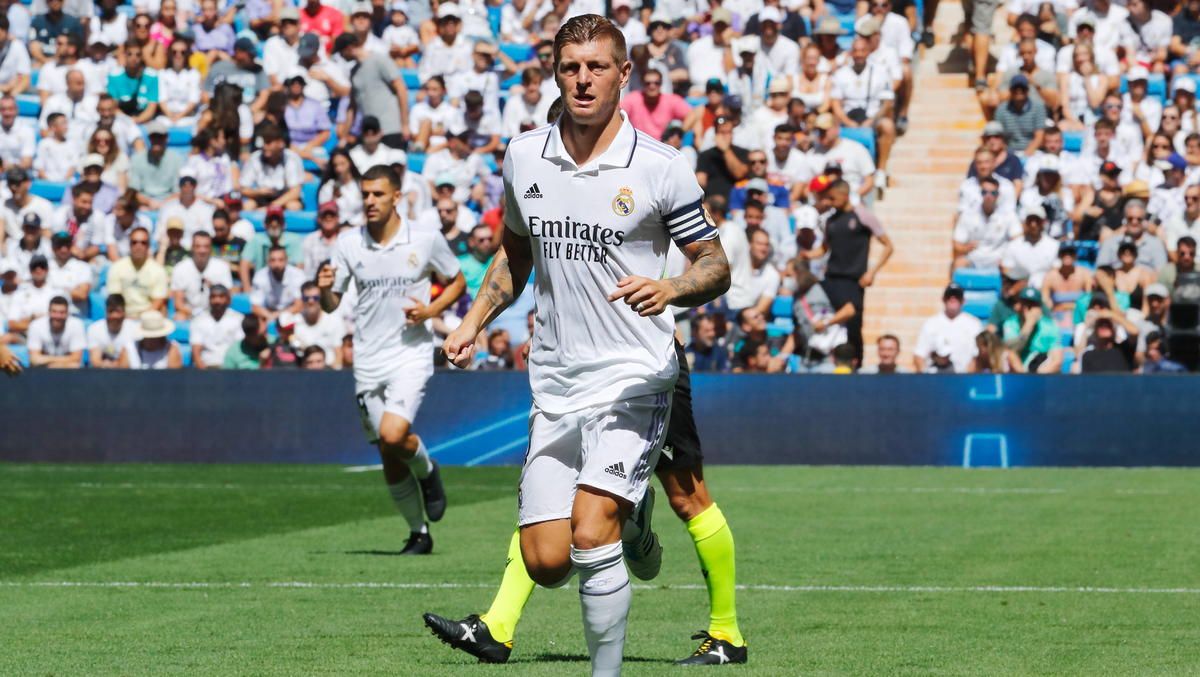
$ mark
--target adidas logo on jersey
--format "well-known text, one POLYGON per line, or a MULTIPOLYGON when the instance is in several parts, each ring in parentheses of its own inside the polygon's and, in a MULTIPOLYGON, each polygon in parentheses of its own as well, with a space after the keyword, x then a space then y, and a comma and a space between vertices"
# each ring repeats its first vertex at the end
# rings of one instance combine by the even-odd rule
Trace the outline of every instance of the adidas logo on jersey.
POLYGON ((542 193, 536 183, 533 183, 528 189, 524 195, 525 199, 539 199, 543 197, 542 193))
POLYGON ((621 479, 627 479, 623 462, 619 462, 605 468, 604 472, 615 476, 621 479))

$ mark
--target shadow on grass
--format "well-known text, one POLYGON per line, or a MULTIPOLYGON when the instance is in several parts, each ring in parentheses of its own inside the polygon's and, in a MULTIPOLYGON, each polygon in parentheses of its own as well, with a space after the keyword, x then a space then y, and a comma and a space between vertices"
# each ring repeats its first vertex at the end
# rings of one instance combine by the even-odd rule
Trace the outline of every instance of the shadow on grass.
MULTIPOLYGON (((353 555, 384 556, 400 556, 404 554, 400 551, 374 550, 352 550, 350 551, 345 551, 340 554, 353 555)), ((339 554, 329 551, 325 551, 323 552, 313 553, 315 554, 339 554)))
MULTIPOLYGON (((590 660, 587 655, 577 654, 567 654, 544 653, 525 659, 509 662, 522 663, 569 663, 582 662, 586 663, 590 660)), ((670 664, 661 659, 632 656, 625 656, 623 661, 629 663, 649 663, 670 664)))

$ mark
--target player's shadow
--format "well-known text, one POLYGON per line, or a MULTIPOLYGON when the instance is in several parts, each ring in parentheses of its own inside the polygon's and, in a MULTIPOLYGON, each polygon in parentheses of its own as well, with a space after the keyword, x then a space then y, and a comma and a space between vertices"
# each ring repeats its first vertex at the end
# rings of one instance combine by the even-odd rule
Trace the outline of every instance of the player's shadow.
MULTIPOLYGON (((536 663, 543 662, 552 663, 587 662, 591 659, 586 655, 578 654, 543 653, 520 661, 513 662, 527 662, 536 663)), ((623 662, 646 663, 662 663, 662 660, 645 657, 629 656, 624 656, 623 662)))
POLYGON ((345 551, 344 554, 349 555, 387 556, 398 556, 402 555, 402 551, 371 550, 353 550, 351 551, 345 551))

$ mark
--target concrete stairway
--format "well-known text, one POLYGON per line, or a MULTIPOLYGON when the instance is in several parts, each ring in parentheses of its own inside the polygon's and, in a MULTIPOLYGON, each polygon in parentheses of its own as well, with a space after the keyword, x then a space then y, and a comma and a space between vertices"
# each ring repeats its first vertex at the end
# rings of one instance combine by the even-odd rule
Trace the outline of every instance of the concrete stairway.
POLYGON ((910 105, 908 133, 895 145, 889 167, 891 187, 874 207, 896 247, 895 254, 866 294, 864 317, 865 365, 874 363, 874 341, 880 334, 893 333, 901 339, 902 365, 911 366, 911 352, 923 321, 939 309, 941 293, 948 280, 951 257, 951 232, 958 188, 978 143, 983 120, 973 89, 968 88, 965 71, 948 61, 962 61, 962 53, 951 54, 950 43, 963 17, 960 4, 941 2, 935 24, 936 47, 925 51, 917 67, 915 96, 910 105))

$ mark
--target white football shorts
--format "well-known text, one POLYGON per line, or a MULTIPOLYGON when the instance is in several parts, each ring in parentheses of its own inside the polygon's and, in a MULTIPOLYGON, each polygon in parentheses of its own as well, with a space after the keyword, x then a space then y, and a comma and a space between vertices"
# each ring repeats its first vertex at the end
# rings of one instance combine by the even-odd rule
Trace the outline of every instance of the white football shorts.
POLYGON ((394 371, 388 379, 381 382, 373 383, 356 382, 356 397, 364 430, 368 440, 372 444, 379 442, 379 430, 384 414, 389 413, 399 416, 412 424, 423 400, 427 383, 433 373, 432 363, 421 365, 414 365, 394 371))
POLYGON ((638 397, 563 414, 551 414, 534 407, 530 415, 529 430, 530 440, 520 481, 518 500, 519 522, 520 526, 570 517, 577 485, 594 487, 635 504, 642 499, 664 443, 672 400, 670 391, 638 397))

